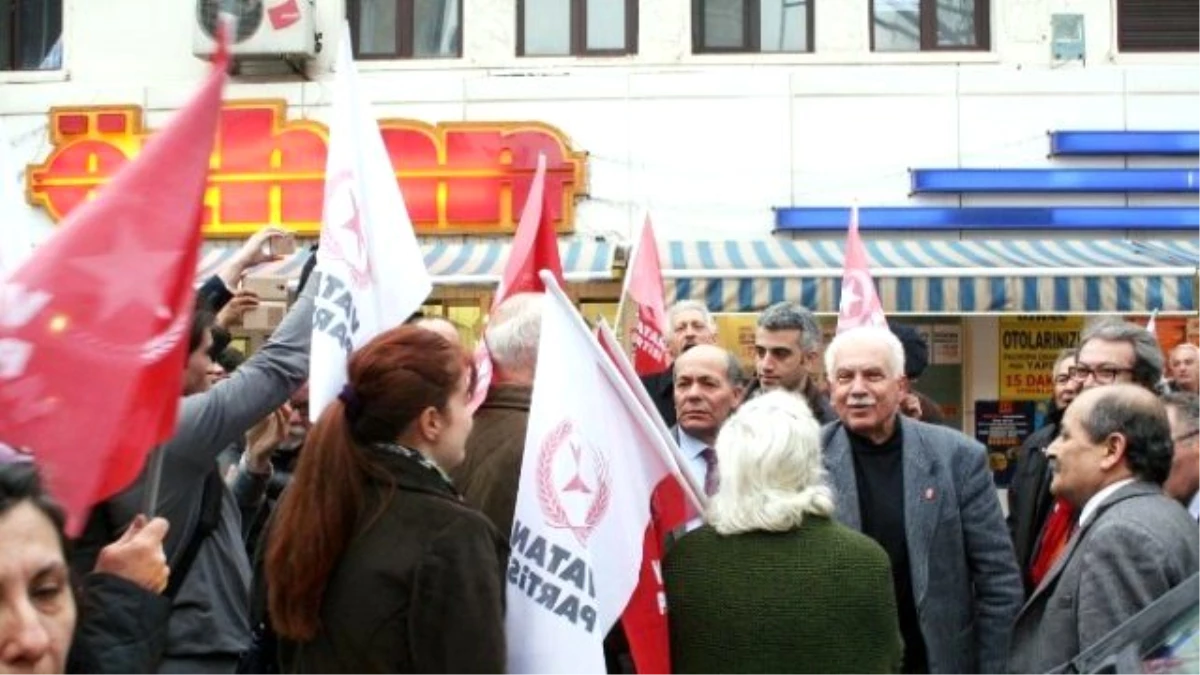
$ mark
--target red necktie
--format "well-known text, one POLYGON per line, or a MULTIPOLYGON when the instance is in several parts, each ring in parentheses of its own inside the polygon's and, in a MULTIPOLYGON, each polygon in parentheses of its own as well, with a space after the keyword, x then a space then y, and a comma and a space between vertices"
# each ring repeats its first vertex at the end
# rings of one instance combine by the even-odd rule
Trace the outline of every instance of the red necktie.
POLYGON ((1051 511, 1043 527, 1041 537, 1036 554, 1031 565, 1030 574, 1034 587, 1037 587, 1064 551, 1074 529, 1076 517, 1074 508, 1062 498, 1056 498, 1051 511))

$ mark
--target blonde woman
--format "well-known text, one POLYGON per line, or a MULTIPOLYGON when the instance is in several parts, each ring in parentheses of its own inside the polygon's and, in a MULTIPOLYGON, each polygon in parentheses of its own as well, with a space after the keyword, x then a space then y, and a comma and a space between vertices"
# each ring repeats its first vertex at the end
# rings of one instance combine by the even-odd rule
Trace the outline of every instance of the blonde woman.
POLYGON ((704 526, 679 539, 663 561, 669 613, 672 666, 675 672, 899 672, 902 646, 888 558, 883 549, 868 537, 834 522, 832 494, 823 481, 818 425, 805 402, 794 394, 775 390, 746 403, 723 427, 716 444, 721 487, 711 500, 704 526))

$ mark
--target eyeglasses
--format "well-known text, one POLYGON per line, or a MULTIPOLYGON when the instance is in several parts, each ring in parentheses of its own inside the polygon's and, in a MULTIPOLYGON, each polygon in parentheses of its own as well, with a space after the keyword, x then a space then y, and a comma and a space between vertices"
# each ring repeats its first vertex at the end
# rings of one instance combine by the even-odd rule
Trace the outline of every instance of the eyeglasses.
POLYGON ((1199 435, 1200 435, 1200 428, 1199 428, 1192 431, 1176 437, 1173 437, 1172 439, 1174 443, 1181 443, 1199 435))
POLYGON ((1134 369, 1105 365, 1098 366, 1094 368, 1084 365, 1078 365, 1068 368, 1068 375, 1073 379, 1080 382, 1084 382, 1090 377, 1094 377, 1097 383, 1102 384, 1109 384, 1115 381, 1118 375, 1122 373, 1132 373, 1134 369))

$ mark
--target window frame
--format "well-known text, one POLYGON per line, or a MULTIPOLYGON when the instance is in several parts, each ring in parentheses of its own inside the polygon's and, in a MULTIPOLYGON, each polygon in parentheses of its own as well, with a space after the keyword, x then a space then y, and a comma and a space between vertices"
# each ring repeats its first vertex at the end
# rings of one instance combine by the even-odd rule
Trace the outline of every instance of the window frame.
MULTIPOLYGON (((1128 0, 1116 0, 1113 6, 1114 36, 1115 42, 1114 47, 1117 53, 1134 55, 1139 54, 1195 54, 1200 48, 1191 44, 1184 46, 1177 44, 1148 44, 1144 42, 1145 38, 1151 31, 1145 30, 1136 35, 1131 35, 1122 27, 1122 23, 1129 18, 1130 14, 1136 13, 1131 7, 1128 0), (1139 45, 1132 45, 1128 42, 1137 42, 1139 38, 1143 43, 1139 45)), ((1151 9, 1161 9, 1157 3, 1152 4, 1148 3, 1142 7, 1142 11, 1147 11, 1147 6, 1151 9)))
POLYGON ((390 0, 396 7, 396 50, 390 53, 364 54, 360 51, 361 36, 360 32, 361 0, 345 0, 346 14, 350 26, 352 53, 354 59, 358 61, 369 61, 392 60, 415 61, 461 59, 463 55, 464 0, 457 0, 458 23, 460 36, 456 53, 439 56, 414 56, 415 36, 415 8, 416 0, 390 0))
POLYGON ((516 25, 516 56, 523 58, 553 58, 576 57, 582 58, 632 56, 638 54, 639 0, 590 0, 610 4, 616 2, 625 2, 625 47, 616 49, 587 49, 587 4, 589 0, 570 0, 569 31, 569 48, 566 54, 526 54, 525 49, 525 0, 517 0, 516 25))
MULTIPOLYGON (((21 8, 24 3, 45 2, 57 2, 59 6, 59 30, 58 41, 62 41, 65 31, 66 12, 65 14, 64 0, 11 0, 10 9, 10 25, 8 33, 5 37, 8 41, 8 48, 5 57, 10 65, 9 67, 0 67, 0 73, 49 73, 63 71, 63 67, 52 69, 43 69, 39 67, 27 68, 18 67, 22 43, 21 38, 21 8)), ((43 55, 43 60, 50 54, 43 55)))
POLYGON ((692 0, 692 54, 759 54, 772 56, 815 53, 815 8, 816 0, 806 0, 806 49, 801 51, 761 51, 761 0, 743 0, 743 47, 708 47, 705 41, 704 11, 707 0, 692 0))
POLYGON ((886 54, 956 52, 991 52, 991 0, 976 0, 974 23, 976 44, 972 46, 957 45, 941 46, 937 45, 936 0, 919 0, 920 28, 919 49, 911 51, 900 51, 896 50, 878 51, 876 45, 875 16, 876 0, 869 0, 869 27, 870 49, 872 53, 886 54))

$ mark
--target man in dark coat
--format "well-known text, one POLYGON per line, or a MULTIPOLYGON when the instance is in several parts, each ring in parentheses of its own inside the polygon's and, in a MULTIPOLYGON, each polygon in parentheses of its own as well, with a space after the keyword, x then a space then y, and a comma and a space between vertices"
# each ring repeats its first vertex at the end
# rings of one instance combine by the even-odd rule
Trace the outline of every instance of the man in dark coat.
POLYGON ((1075 363, 1075 350, 1069 349, 1060 352, 1053 367, 1053 394, 1046 419, 1042 427, 1029 436, 1017 450, 1015 459, 1016 467, 1007 494, 1009 508, 1006 520, 1013 542, 1027 597, 1035 588, 1030 573, 1030 567, 1039 537, 1053 502, 1049 489, 1051 474, 1045 450, 1059 433, 1063 413, 1079 392, 1079 384, 1068 373, 1075 363))
MULTIPOLYGON (((711 314, 703 303, 693 300, 685 300, 675 303, 668 311, 668 345, 673 360, 685 351, 698 344, 716 344, 716 326, 711 314)), ((663 372, 641 377, 642 383, 668 428, 676 424, 676 415, 674 395, 674 364, 663 372)))
POLYGON ((492 358, 493 376, 487 395, 474 416, 474 425, 466 444, 465 460, 449 474, 466 502, 482 511, 496 526, 506 539, 511 535, 525 442, 540 332, 543 298, 541 294, 523 293, 512 296, 499 305, 486 327, 484 337, 492 358))

